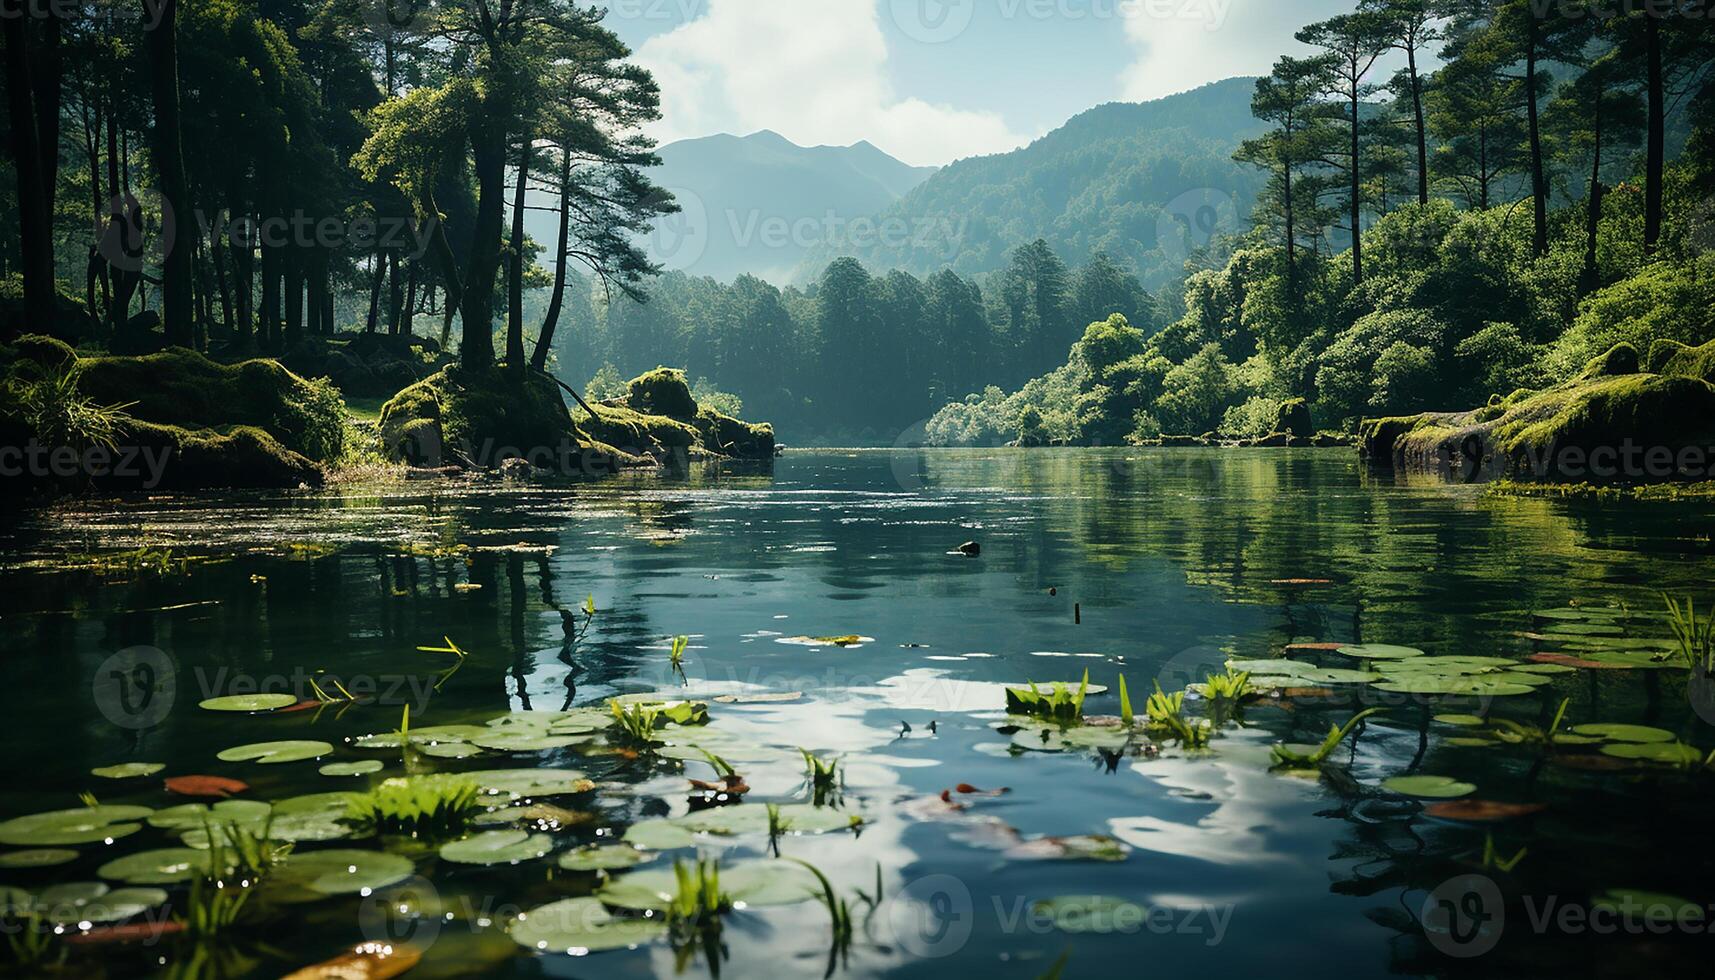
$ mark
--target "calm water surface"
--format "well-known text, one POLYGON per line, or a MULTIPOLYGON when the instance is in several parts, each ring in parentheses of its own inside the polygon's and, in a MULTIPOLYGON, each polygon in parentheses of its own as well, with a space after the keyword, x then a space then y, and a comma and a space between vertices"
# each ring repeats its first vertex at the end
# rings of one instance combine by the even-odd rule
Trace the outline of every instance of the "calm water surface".
MULTIPOLYGON (((617 694, 673 689, 691 696, 803 691, 796 702, 710 705, 757 802, 805 798, 798 746, 844 757, 844 806, 865 816, 861 832, 785 838, 780 850, 819 865, 848 893, 882 874, 887 900, 852 950, 842 975, 1039 977, 1067 950, 1064 975, 1362 976, 1573 976, 1650 969, 1676 974, 1708 959, 1704 929, 1600 935, 1532 922, 1531 911, 1623 888, 1715 900, 1705 832, 1712 776, 1570 764, 1526 747, 1461 747, 1431 714, 1483 706, 1400 703, 1373 720, 1322 781, 1269 774, 1269 744, 1313 741, 1359 707, 1354 696, 1257 702, 1202 755, 1165 747, 1159 756, 1008 752, 1002 684, 1080 678, 1111 687, 1123 671, 1139 706, 1154 679, 1175 690, 1229 657, 1269 658, 1294 641, 1397 643, 1439 654, 1530 656, 1533 610, 1599 600, 1640 610, 1638 632, 1661 635, 1661 590, 1709 596, 1711 507, 1493 499, 1471 489, 1378 482, 1341 451, 1105 451, 792 452, 766 470, 712 469, 571 488, 422 486, 300 495, 127 499, 14 516, 4 532, 0 633, 9 675, 0 692, 8 744, 0 818, 71 806, 88 790, 107 803, 174 804, 155 778, 116 782, 91 777, 90 768, 135 760, 249 781, 256 799, 364 788, 379 776, 322 777, 315 761, 266 766, 218 762, 215 752, 245 742, 316 738, 339 746, 332 761, 399 757, 346 745, 347 738, 394 729, 407 700, 417 727, 604 702, 617 694), (1419 924, 1431 891, 1479 865, 1487 834, 1505 856, 1529 848, 1512 872, 1487 871, 1504 899, 1498 945, 1471 958, 1419 924), (1480 827, 1435 819, 1377 784, 1403 772, 1450 775, 1476 784, 1481 799, 1547 804, 1533 817, 1480 827), (374 698, 349 707, 255 717, 201 711, 199 699, 262 687, 304 695, 319 670, 374 698), (1033 901, 1067 895, 1114 895, 1154 910, 1145 923, 1107 934, 1067 932, 1030 913, 1033 901), (173 703, 117 706, 102 694, 114 653, 156 647, 172 660, 173 703), (1130 849, 1122 861, 1030 860, 1032 839, 1107 834, 1130 849), (173 551, 167 568, 64 567, 142 547, 173 551), (583 642, 568 645, 559 612, 589 597, 600 611, 583 642), (1011 792, 952 812, 936 798, 959 783, 1011 792), (691 635, 683 685, 667 666, 669 639, 691 635), (471 654, 463 664, 415 649, 446 637, 471 654), (872 639, 846 648, 781 641, 849 633, 872 639), (981 542, 980 558, 952 552, 965 540, 981 542)), ((579 957, 528 954, 503 931, 511 913, 589 891, 597 879, 541 860, 493 869, 452 864, 415 854, 446 914, 384 927, 410 932, 429 952, 414 976, 671 976, 676 958, 665 945, 579 957)), ((563 849, 686 809, 686 775, 709 777, 706 764, 632 759, 575 748, 438 764, 444 769, 575 765, 599 783, 595 792, 556 801, 597 818, 556 836, 563 849)), ((1715 733, 1688 705, 1683 672, 1580 670, 1491 710, 1540 725, 1569 697, 1568 722, 1622 721, 1661 726, 1708 751, 1715 733)), ((225 953, 223 971, 270 977, 337 952, 375 928, 375 902, 350 897, 270 912, 225 953)), ((813 903, 728 917, 725 976, 820 975, 827 965, 827 913, 813 903)), ((149 828, 53 869, 0 871, 0 882, 29 889, 86 880, 110 857, 174 842, 149 828)), ((187 955, 173 945, 76 954, 75 964, 135 976, 187 955)), ((763 835, 709 842, 727 860, 767 853, 763 835)), ((1091 697, 1085 713, 1117 714, 1116 697, 1091 697)))

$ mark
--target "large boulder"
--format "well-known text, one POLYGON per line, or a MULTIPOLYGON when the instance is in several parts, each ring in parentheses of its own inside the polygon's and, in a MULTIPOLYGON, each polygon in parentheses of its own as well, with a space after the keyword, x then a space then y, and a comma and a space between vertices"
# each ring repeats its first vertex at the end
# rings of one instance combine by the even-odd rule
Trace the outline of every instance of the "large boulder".
POLYGON ((1307 401, 1302 398, 1292 398, 1284 401, 1280 404, 1273 432, 1286 434, 1298 439, 1308 439, 1315 435, 1315 429, 1307 401))
MULTIPOLYGON (((1371 464, 1408 472, 1433 474, 1469 482, 1491 479, 1642 483, 1707 477, 1708 453, 1715 444, 1715 387, 1699 376, 1636 373, 1636 351, 1617 348, 1597 360, 1578 379, 1542 392, 1519 392, 1473 411, 1366 420, 1360 427, 1360 453, 1371 464)), ((1677 365, 1684 369, 1696 359, 1686 358, 1677 365)))

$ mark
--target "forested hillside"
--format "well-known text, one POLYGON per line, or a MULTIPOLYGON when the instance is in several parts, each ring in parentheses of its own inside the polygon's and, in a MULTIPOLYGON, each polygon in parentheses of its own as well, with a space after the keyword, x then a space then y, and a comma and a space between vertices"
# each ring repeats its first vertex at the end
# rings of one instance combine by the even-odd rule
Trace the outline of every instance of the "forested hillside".
POLYGON ((1154 290, 1180 277, 1188 253, 1207 243, 1215 231, 1236 231, 1265 178, 1231 159, 1236 146, 1263 129, 1248 109, 1253 80, 1234 78, 1145 104, 1114 103, 1087 110, 1051 133, 1014 152, 962 160, 945 167, 876 218, 924 231, 908 240, 872 243, 866 248, 825 247, 814 255, 801 274, 811 278, 836 256, 851 256, 878 270, 899 268, 923 276, 947 267, 964 276, 1004 269, 1012 249, 1042 238, 1061 259, 1078 265, 1095 251, 1104 251, 1154 290))

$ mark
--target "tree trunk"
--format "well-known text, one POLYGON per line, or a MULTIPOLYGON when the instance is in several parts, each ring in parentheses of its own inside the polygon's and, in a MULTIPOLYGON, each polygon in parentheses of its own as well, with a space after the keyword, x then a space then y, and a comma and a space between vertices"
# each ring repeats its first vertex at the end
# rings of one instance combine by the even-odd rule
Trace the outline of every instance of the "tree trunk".
MULTIPOLYGON (((17 189, 17 201, 26 319, 29 330, 50 332, 55 316, 56 285, 47 176, 42 165, 45 134, 40 132, 33 88, 32 46, 29 40, 31 24, 20 0, 6 0, 3 8, 7 98, 17 189)), ((5 332, 10 338, 19 331, 9 328, 5 332)))
POLYGON ((1647 72, 1647 137, 1644 247, 1647 254, 1655 254, 1662 232, 1663 184, 1665 165, 1665 87, 1659 21, 1650 8, 1643 13, 1645 19, 1647 72))
POLYGON ((388 290, 387 331, 389 335, 398 336, 401 332, 403 308, 400 256, 397 251, 388 251, 386 255, 388 290))
POLYGON ((563 151, 559 176, 560 199, 555 271, 552 292, 542 328, 532 357, 531 366, 538 371, 545 371, 561 310, 566 281, 569 239, 569 187, 571 167, 571 154, 563 151))
POLYGON ((1598 252, 1598 243, 1603 201, 1607 188, 1601 183, 1604 91, 1598 91, 1594 109, 1593 126, 1594 152, 1588 192, 1585 253, 1579 284, 1580 298, 1595 291, 1599 287, 1598 252))
POLYGON ((284 289, 283 304, 284 310, 283 329, 281 335, 281 353, 287 352, 296 347, 301 340, 303 332, 304 294, 304 257, 300 249, 295 246, 286 246, 282 257, 284 289))
POLYGON ((364 330, 364 334, 375 334, 379 318, 382 289, 390 255, 378 248, 374 254, 374 269, 364 330))
POLYGON ((1416 64, 1416 47, 1413 45, 1407 48, 1409 70, 1416 130, 1416 143, 1418 170, 1418 197, 1420 205, 1427 205, 1429 201, 1429 173, 1425 116, 1422 97, 1422 87, 1416 64))
POLYGON ((260 345, 264 350, 278 351, 281 343, 281 301, 282 257, 280 248, 263 243, 261 247, 261 269, 262 285, 261 294, 262 310, 259 323, 260 345))
POLYGON ((1546 256, 1549 246, 1548 213, 1548 190, 1544 166, 1544 156, 1539 121, 1539 105, 1537 85, 1538 41, 1539 25, 1536 16, 1527 16, 1528 28, 1526 60, 1526 91, 1532 188, 1534 200, 1534 249, 1537 256, 1546 256))
POLYGON ((1357 87, 1354 81, 1350 103, 1351 119, 1350 142, 1350 219, 1351 223, 1354 287, 1362 283, 1361 204, 1361 187, 1360 104, 1357 87))
POLYGON ((183 157, 176 44, 176 19, 178 0, 145 0, 145 14, 154 13, 159 17, 154 27, 146 30, 150 84, 154 105, 155 140, 154 161, 165 205, 170 208, 171 216, 183 226, 178 241, 171 243, 163 259, 162 306, 166 338, 169 345, 191 346, 194 342, 194 312, 192 302, 193 257, 189 232, 194 214, 183 157), (160 6, 155 12, 148 9, 156 3, 160 6))
POLYGON ((533 138, 527 133, 522 136, 512 207, 513 211, 509 245, 510 263, 508 290, 508 314, 506 356, 509 373, 517 380, 523 379, 526 365, 523 328, 522 284, 524 259, 524 210, 533 138))
POLYGON ((506 143, 498 113, 480 107, 472 135, 474 170, 478 186, 478 199, 468 273, 463 284, 459 305, 462 327, 460 354, 464 367, 479 370, 491 367, 494 361, 492 330, 493 301, 504 220, 505 175, 504 170, 506 143))

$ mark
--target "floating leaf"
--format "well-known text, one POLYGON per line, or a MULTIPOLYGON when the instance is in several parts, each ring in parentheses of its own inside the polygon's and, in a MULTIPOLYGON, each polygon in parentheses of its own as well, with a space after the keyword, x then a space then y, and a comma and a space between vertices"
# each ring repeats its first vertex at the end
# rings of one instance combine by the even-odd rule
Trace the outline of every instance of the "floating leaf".
POLYGON ((313 759, 333 752, 333 746, 326 742, 310 740, 288 740, 247 744, 230 748, 218 753, 217 758, 227 762, 245 762, 252 761, 262 764, 277 764, 313 759))
POLYGON ((409 858, 380 851, 336 849, 312 851, 294 851, 272 873, 266 882, 269 887, 277 887, 286 893, 283 898, 302 900, 322 895, 358 894, 370 892, 396 884, 411 876, 415 867, 409 858))
POLYGON ((628 868, 653 857, 634 847, 618 845, 588 847, 566 852, 559 856, 558 863, 561 868, 574 871, 611 870, 628 868))
POLYGON ((1536 690, 1532 685, 1482 677, 1445 675, 1424 673, 1393 675, 1385 681, 1374 684, 1373 688, 1378 691, 1405 694, 1496 697, 1528 694, 1536 690))
POLYGON ((1508 803, 1488 800, 1464 799, 1431 804, 1425 807, 1425 813, 1435 818, 1469 822, 1497 822, 1534 814, 1547 809, 1543 804, 1508 803))
POLYGON ((1480 716, 1469 714, 1455 714, 1438 714, 1433 717, 1436 722, 1462 727, 1479 727, 1486 724, 1486 720, 1480 716))
POLYGON ((212 698, 201 701, 198 706, 210 711, 249 713, 274 710, 291 706, 297 704, 299 700, 295 695, 280 693, 262 693, 245 695, 232 695, 212 698))
POLYGON ((553 839, 545 835, 533 835, 521 830, 495 830, 478 833, 462 840, 450 842, 442 846, 439 853, 442 858, 455 863, 483 865, 514 864, 543 857, 552 849, 553 839))
POLYGON ((415 967, 422 957, 421 952, 410 946, 402 944, 367 942, 357 946, 351 951, 290 973, 282 980, 387 980, 401 975, 415 967))
POLYGON ((1578 734, 1621 742, 1644 743, 1673 742, 1677 737, 1671 732, 1663 729, 1646 726, 1616 723, 1593 723, 1576 726, 1571 730, 1578 734))
POLYGON ((764 704, 793 702, 803 698, 803 694, 799 692, 778 693, 736 694, 719 695, 713 698, 715 702, 725 704, 764 704))
POLYGON ((496 751, 521 752, 532 752, 562 748, 592 740, 591 736, 577 735, 550 735, 545 732, 529 731, 504 731, 485 734, 471 739, 469 744, 496 751))
POLYGON ((165 780, 165 786, 168 791, 183 796, 224 798, 249 789, 248 784, 239 780, 216 776, 204 775, 173 776, 165 780))
POLYGON ((384 763, 379 760, 365 760, 361 761, 333 763, 325 764, 318 769, 319 774, 327 776, 358 776, 371 774, 382 771, 385 767, 384 763))
POLYGON ((14 818, 0 823, 0 844, 29 846, 75 845, 109 841, 127 836, 140 830, 142 826, 138 821, 154 812, 151 808, 142 806, 102 805, 46 812, 14 818))
POLYGON ((536 769, 508 769, 476 771, 466 774, 475 781, 485 794, 514 800, 525 797, 538 797, 581 793, 593 789, 594 785, 583 772, 571 769, 540 768, 536 769))
POLYGON ((1458 781, 1450 777, 1435 775, 1393 776, 1380 784, 1387 790, 1401 795, 1426 798, 1451 798, 1465 796, 1476 791, 1475 784, 1458 781))
POLYGON ((29 869, 56 866, 72 862, 79 857, 78 851, 60 848, 37 848, 0 853, 0 869, 29 869))
POLYGON ((43 891, 35 900, 35 912, 50 923, 69 926, 85 922, 94 923, 117 922, 137 916, 166 902, 169 894, 158 888, 135 887, 110 890, 106 884, 91 882, 56 885, 43 891))
MULTIPOLYGON (((783 861, 756 860, 738 862, 720 868, 720 889, 736 903, 751 907, 770 907, 796 904, 817 898, 821 892, 814 874, 801 865, 783 861)), ((597 891, 597 898, 609 905, 629 909, 664 911, 679 887, 674 869, 662 868, 631 873, 606 883, 597 891)))
POLYGON ((1691 765, 1701 761, 1703 756, 1696 748, 1679 742, 1655 742, 1649 743, 1619 742, 1603 745, 1600 751, 1605 755, 1621 759, 1643 761, 1671 765, 1691 765))
POLYGON ((1017 860, 1084 860, 1110 862, 1124 861, 1132 848, 1115 838, 1104 835, 1074 835, 1034 838, 1006 849, 1005 856, 1017 860))
POLYGON ((667 850, 695 846, 695 840, 691 832, 665 819, 653 819, 638 822, 629 827, 623 837, 624 841, 635 846, 652 850, 667 850))
POLYGON ((1631 918, 1635 916, 1647 921, 1664 923, 1673 922, 1688 922, 1701 923, 1706 918, 1705 906, 1674 895, 1623 888, 1608 890, 1592 899, 1591 906, 1631 918))
POLYGON ((165 769, 165 764, 157 763, 134 762, 111 766, 92 768, 91 774, 98 777, 110 779, 123 779, 145 777, 159 772, 165 769))
POLYGON ((1337 652, 1346 656, 1362 659, 1385 660, 1398 660, 1424 656, 1424 651, 1417 648, 1384 644, 1363 644, 1338 647, 1337 652))
POLYGON ((214 872, 209 851, 186 848, 168 848, 140 852, 112 860, 101 866, 97 872, 101 877, 134 885, 151 885, 174 884, 214 872))
POLYGON ((182 804, 154 812, 147 820, 150 826, 168 830, 201 830, 208 822, 259 826, 269 818, 272 808, 269 803, 252 800, 224 800, 211 806, 199 803, 182 804))
POLYGON ((544 952, 580 955, 607 950, 634 947, 665 936, 666 926, 661 918, 623 918, 614 916, 597 898, 581 897, 563 900, 532 909, 518 917, 508 930, 514 941, 527 948, 544 952))
POLYGON ((1032 908, 1033 913, 1049 918, 1056 929, 1073 934, 1116 934, 1133 935, 1147 920, 1150 912, 1142 906, 1116 897, 1099 895, 1077 895, 1073 896, 1059 896, 1034 902, 1032 908))

